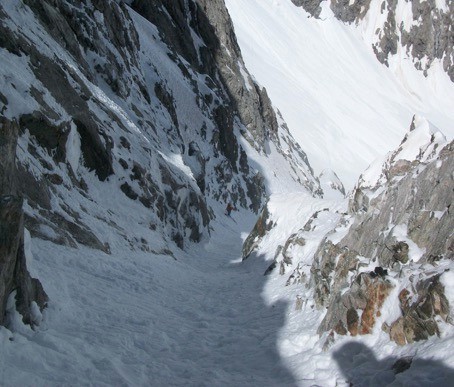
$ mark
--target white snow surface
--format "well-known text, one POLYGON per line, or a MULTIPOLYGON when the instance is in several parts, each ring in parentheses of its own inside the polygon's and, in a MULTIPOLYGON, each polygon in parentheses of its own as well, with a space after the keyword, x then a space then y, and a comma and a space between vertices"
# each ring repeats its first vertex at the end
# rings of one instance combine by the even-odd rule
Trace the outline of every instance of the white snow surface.
MULTIPOLYGON (((421 114, 436 126, 451 140, 454 136, 454 85, 442 69, 442 64, 438 62, 433 63, 426 78, 421 71, 417 71, 403 49, 399 48, 397 55, 390 58, 388 68, 378 62, 371 47, 376 29, 386 15, 380 14, 381 0, 372 1, 369 13, 359 26, 345 25, 335 19, 325 1, 321 19, 315 19, 288 0, 225 0, 233 21, 239 44, 248 70, 261 85, 265 86, 272 101, 281 112, 291 132, 308 156, 309 160, 317 175, 324 169, 328 168, 335 171, 348 191, 352 188, 359 174, 376 158, 397 147, 409 127, 414 114, 421 114)), ((411 5, 399 10, 399 20, 411 19, 411 5)))
POLYGON ((422 163, 427 163, 435 159, 447 143, 446 137, 423 117, 415 114, 413 122, 415 128, 407 133, 397 150, 390 152, 385 156, 376 158, 360 177, 357 186, 363 189, 376 189, 384 184, 387 179, 385 171, 389 170, 394 165, 401 160, 412 162, 412 161, 417 160, 422 163))
POLYGON ((81 155, 81 142, 80 137, 74 124, 75 123, 71 123, 71 127, 66 145, 66 157, 68 162, 71 167, 74 174, 76 175, 81 155))

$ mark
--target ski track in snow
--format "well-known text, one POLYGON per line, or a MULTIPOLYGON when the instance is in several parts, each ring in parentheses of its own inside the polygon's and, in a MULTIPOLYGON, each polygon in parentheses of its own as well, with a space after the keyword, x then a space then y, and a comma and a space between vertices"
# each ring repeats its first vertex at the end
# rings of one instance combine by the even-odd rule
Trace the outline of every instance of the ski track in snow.
POLYGON ((189 254, 178 253, 176 262, 171 256, 156 256, 140 252, 109 255, 83 247, 78 250, 70 249, 35 239, 32 244, 34 268, 50 297, 49 307, 44 313, 44 321, 36 332, 22 325, 13 335, 3 327, 0 332, 3 350, 3 364, 0 375, 0 384, 4 386, 77 385, 97 385, 210 386, 221 385, 254 386, 293 385, 292 377, 282 364, 276 348, 277 332, 284 322, 286 304, 282 303, 265 306, 261 294, 265 278, 257 267, 266 265, 262 260, 240 263, 242 242, 237 225, 230 219, 221 217, 210 240, 206 245, 193 246, 189 254))

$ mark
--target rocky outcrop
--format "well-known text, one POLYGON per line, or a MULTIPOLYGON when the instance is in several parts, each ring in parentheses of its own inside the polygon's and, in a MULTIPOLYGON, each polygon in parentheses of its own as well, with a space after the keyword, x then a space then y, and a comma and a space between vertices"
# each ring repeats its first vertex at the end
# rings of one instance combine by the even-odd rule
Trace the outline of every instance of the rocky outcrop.
MULTIPOLYGON (((221 80, 229 95, 230 100, 237 111, 241 120, 252 136, 248 139, 252 146, 258 147, 264 153, 266 141, 271 139, 278 140, 278 122, 270 100, 265 89, 258 86, 252 79, 246 70, 236 38, 232 21, 223 0, 198 0, 198 4, 212 26, 214 35, 217 39, 217 44, 212 47, 211 54, 214 61, 212 67, 218 69, 221 80)), ((208 42, 215 39, 207 37, 208 42)))
POLYGON ((387 1, 382 4, 380 12, 386 16, 386 21, 376 30, 376 41, 373 45, 374 52, 379 60, 388 66, 388 57, 397 53, 398 45, 401 45, 406 52, 413 60, 416 68, 423 71, 425 75, 435 60, 441 61, 444 69, 454 82, 454 54, 451 42, 454 33, 449 29, 453 19, 454 8, 451 4, 440 8, 435 1, 423 1, 417 0, 406 4, 398 1, 387 1), (410 24, 405 20, 401 20, 403 13, 412 20, 410 24))
MULTIPOLYGON (((380 9, 372 9, 370 0, 330 0, 330 7, 336 18, 343 22, 359 24, 366 23, 377 23, 373 26, 372 48, 378 60, 388 66, 390 57, 398 52, 399 47, 412 59, 416 68, 423 71, 425 75, 435 61, 439 61, 450 78, 454 83, 454 66, 453 35, 452 26, 454 14, 454 6, 452 2, 441 3, 434 0, 387 0, 371 4, 380 9), (370 18, 365 17, 370 14, 370 18)), ((291 0, 296 5, 302 7, 314 17, 319 17, 321 10, 320 4, 324 0, 291 0)))
POLYGON ((367 273, 360 273, 354 280, 347 292, 343 293, 335 292, 336 296, 332 298, 325 316, 318 329, 319 333, 332 330, 340 335, 345 335, 349 334, 353 336, 372 333, 376 320, 380 315, 383 304, 393 287, 391 283, 384 278, 378 276, 374 277, 367 273))
POLYGON ((381 312, 381 307, 394 288, 398 287, 399 299, 392 301, 400 304, 402 316, 383 325, 383 329, 390 334, 391 339, 402 345, 438 334, 437 315, 445 321, 449 320, 450 308, 439 279, 447 264, 454 256, 454 219, 451 214, 451 203, 454 191, 454 142, 448 143, 442 134, 433 130, 428 122, 421 117, 415 117, 410 131, 398 149, 387 156, 385 160, 372 165, 361 177, 350 199, 350 214, 344 215, 352 223, 347 232, 340 241, 333 243, 335 232, 328 234, 317 250, 311 270, 310 286, 314 289, 315 304, 328 310, 317 332, 332 331, 342 335, 370 334, 381 312))
POLYGON ((444 69, 448 74, 450 78, 454 83, 454 50, 452 42, 454 37, 454 33, 452 27, 454 16, 454 6, 452 2, 446 2, 446 7, 443 9, 437 8, 437 1, 426 1, 416 0, 411 2, 413 21, 412 26, 406 26, 402 24, 398 26, 401 38, 401 43, 415 60, 415 66, 427 75, 427 71, 435 60, 441 60, 444 69))
POLYGON ((361 176, 358 184, 354 189, 350 203, 350 210, 357 215, 357 219, 344 243, 363 256, 374 256, 382 267, 397 266, 408 261, 408 243, 412 244, 414 253, 420 262, 432 262, 442 257, 450 259, 454 256, 452 249, 453 239, 452 230, 454 225, 450 211, 454 183, 452 173, 454 165, 453 150, 453 142, 448 144, 440 132, 431 133, 429 123, 420 117, 414 117, 415 128, 406 136, 398 150, 389 154, 386 160, 381 166, 377 163, 361 176), (416 248, 422 253, 417 253, 416 248))
POLYGON ((18 131, 18 124, 2 118, 0 122, 0 325, 8 324, 6 312, 9 297, 15 292, 16 309, 22 316, 24 323, 34 325, 38 324, 34 305, 38 306, 41 311, 46 306, 47 296, 38 280, 31 277, 27 269, 24 247, 24 220, 22 208, 23 200, 17 193, 15 158, 18 131))
POLYGON ((363 19, 369 10, 371 0, 358 0, 354 1, 346 0, 331 0, 331 8, 336 18, 344 22, 350 23, 357 22, 363 19))
POLYGON ((444 293, 444 287, 440 282, 440 275, 438 274, 431 277, 422 279, 418 281, 415 287, 409 289, 405 288, 399 293, 399 300, 402 316, 400 317, 390 325, 385 324, 382 329, 388 332, 391 339, 401 346, 413 342, 427 339, 431 336, 440 334, 439 328, 437 322, 437 315, 445 322, 451 322, 450 311, 450 305, 444 293))
POLYGON ((243 261, 247 259, 256 248, 259 244, 262 239, 266 234, 273 226, 273 222, 270 218, 269 210, 267 206, 265 206, 262 211, 253 229, 249 234, 244 243, 243 242, 242 257, 243 261))
POLYGON ((262 150, 266 139, 269 138, 271 132, 277 133, 277 123, 275 115, 265 91, 257 88, 245 70, 239 47, 236 40, 231 19, 222 0, 210 1, 182 1, 165 1, 154 3, 149 3, 138 1, 132 2, 132 8, 145 17, 158 27, 163 40, 179 55, 184 58, 198 71, 209 75, 212 82, 227 92, 226 99, 229 108, 225 111, 225 104, 217 109, 215 113, 215 118, 221 138, 220 144, 234 166, 238 156, 236 140, 233 131, 232 110, 237 111, 241 120, 250 131, 253 145, 259 145, 262 150), (202 45, 190 39, 191 31, 200 37, 202 45), (228 145, 234 148, 235 153, 228 149, 228 145))
POLYGON ((317 18, 319 17, 322 10, 320 4, 325 0, 292 0, 292 1, 296 6, 300 6, 304 8, 304 10, 311 14, 312 16, 317 18))

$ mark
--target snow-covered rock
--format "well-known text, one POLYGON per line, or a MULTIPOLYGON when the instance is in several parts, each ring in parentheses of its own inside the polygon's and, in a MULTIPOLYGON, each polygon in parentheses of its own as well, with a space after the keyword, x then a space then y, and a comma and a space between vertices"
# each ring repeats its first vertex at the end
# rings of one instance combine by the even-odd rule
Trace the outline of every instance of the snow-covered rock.
POLYGON ((328 169, 324 169, 318 178, 320 182, 321 188, 326 199, 341 199, 345 197, 346 193, 345 189, 341 181, 335 172, 328 169))
MULTIPOLYGON (((401 52, 408 54, 417 69, 424 71, 425 76, 434 62, 441 61, 444 69, 454 83, 454 53, 450 38, 451 34, 450 27, 453 19, 454 9, 448 0, 419 0, 411 1, 401 0, 397 1, 359 0, 328 0, 328 4, 335 17, 343 22, 359 24, 370 36, 366 37, 372 41, 372 47, 378 60, 388 66, 390 57, 394 56, 401 52)), ((324 0, 291 0, 296 5, 302 7, 313 16, 320 17, 324 0)))
MULTIPOLYGON (((348 348, 352 340, 363 346, 362 354, 369 351, 368 346, 386 346, 388 355, 392 353, 413 357, 415 352, 422 351, 414 359, 425 356, 447 340, 452 340, 452 285, 449 280, 453 265, 454 224, 451 209, 454 187, 454 146, 423 117, 415 116, 409 131, 398 148, 373 164, 360 178, 350 197, 342 202, 314 199, 301 195, 272 196, 267 205, 266 222, 256 226, 255 230, 262 230, 254 239, 248 260, 263 260, 263 270, 269 279, 263 294, 270 303, 285 299, 290 304, 288 322, 282 330, 281 344, 281 356, 295 359, 295 373, 303 376, 303 364, 314 357, 321 358, 324 352, 338 360, 342 348, 348 348), (314 349, 309 351, 305 345, 309 340, 314 349)), ((405 369, 402 378, 412 378, 415 369, 405 369)), ((382 356, 382 348, 373 351, 382 356)), ((314 376, 314 380, 322 381, 322 376, 314 376)), ((390 382, 397 376, 391 372, 390 382)), ((442 358, 452 359, 445 353, 442 358)), ((439 378, 448 378, 446 373, 439 378)))
POLYGON ((383 192, 386 185, 393 179, 397 179, 405 174, 417 164, 421 163, 425 164, 436 159, 440 151, 447 143, 446 137, 424 117, 414 115, 409 131, 405 136, 400 145, 395 151, 390 152, 383 158, 377 158, 360 177, 352 193, 353 198, 350 203, 350 208, 352 212, 367 210, 367 202, 383 192))
POLYGON ((17 193, 17 173, 15 163, 15 153, 19 129, 17 124, 5 119, 0 119, 0 228, 1 232, 0 243, 0 325, 9 325, 7 313, 9 309, 14 313, 19 312, 24 323, 34 325, 39 324, 39 320, 35 318, 45 306, 47 301, 47 296, 39 280, 31 277, 27 267, 26 251, 24 244, 24 220, 22 207, 23 200, 17 193))
POLYGON ((74 247, 82 244, 110 253, 114 249, 124 247, 149 251, 168 251, 175 244, 180 248, 208 237, 210 221, 216 216, 213 207, 231 201, 239 207, 258 212, 272 187, 304 187, 319 196, 320 188, 305 155, 288 132, 284 122, 278 118, 265 90, 257 85, 246 70, 223 2, 156 2, 76 1, 69 0, 60 2, 13 1, 1 5, 1 31, 0 108, 4 116, 20 124, 18 155, 20 192, 26 199, 25 211, 27 227, 33 236, 74 247))
MULTIPOLYGON (((409 132, 398 149, 387 156, 385 160, 375 164, 361 176, 350 200, 350 214, 354 216, 354 221, 346 235, 333 246, 329 236, 316 253, 312 269, 316 298, 319 305, 328 307, 328 312, 320 328, 321 332, 336 328, 340 323, 346 333, 348 324, 348 301, 355 298, 349 289, 359 276, 378 267, 386 270, 385 282, 389 275, 391 283, 405 289, 407 278, 417 276, 413 289, 424 289, 423 280, 449 268, 449 262, 453 256, 453 217, 449 215, 454 184, 451 174, 454 164, 453 143, 447 143, 441 132, 431 132, 429 123, 421 117, 415 117, 409 132)), ((377 282, 382 277, 372 274, 377 282)), ((417 334, 418 339, 429 335, 417 334)), ((362 292, 361 297, 367 296, 368 292, 362 292)), ((423 302, 417 301, 414 308, 423 302)), ((434 317, 430 312, 427 318, 434 317)))

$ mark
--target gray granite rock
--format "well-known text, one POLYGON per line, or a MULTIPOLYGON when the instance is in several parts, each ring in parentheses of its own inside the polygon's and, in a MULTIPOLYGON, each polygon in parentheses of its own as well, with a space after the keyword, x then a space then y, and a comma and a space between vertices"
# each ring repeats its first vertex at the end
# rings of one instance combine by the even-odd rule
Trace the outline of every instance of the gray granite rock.
POLYGON ((314 298, 319 308, 327 308, 326 315, 319 328, 319 332, 332 331, 342 335, 348 334, 352 335, 370 333, 382 305, 397 280, 413 284, 407 289, 402 290, 399 296, 402 314, 392 325, 382 327, 400 345, 427 338, 439 332, 436 316, 440 316, 445 321, 449 320, 450 308, 439 280, 441 273, 437 268, 443 260, 452 260, 454 256, 454 218, 451 213, 452 199, 454 195, 454 142, 447 143, 440 133, 434 133, 420 149, 413 161, 402 159, 401 155, 413 135, 422 136, 421 126, 417 135, 410 131, 398 149, 388 155, 376 180, 366 182, 367 178, 362 176, 351 196, 349 208, 354 220, 347 233, 338 243, 334 244, 327 238, 321 243, 315 256, 311 271, 310 285, 314 290, 314 298), (362 310, 361 318, 354 313, 358 310, 362 310), (389 275, 394 278, 394 282, 386 280, 389 275), (375 264, 375 270, 365 269, 375 264))

